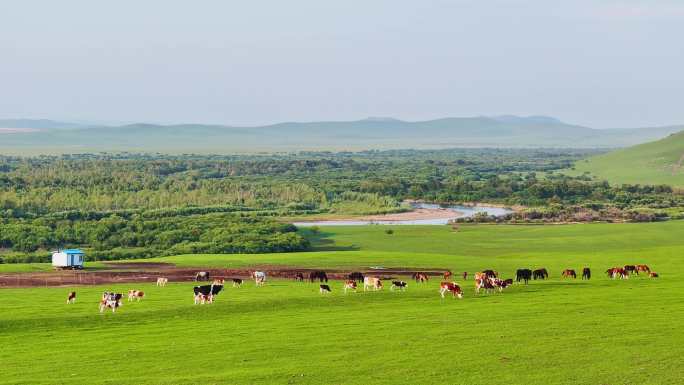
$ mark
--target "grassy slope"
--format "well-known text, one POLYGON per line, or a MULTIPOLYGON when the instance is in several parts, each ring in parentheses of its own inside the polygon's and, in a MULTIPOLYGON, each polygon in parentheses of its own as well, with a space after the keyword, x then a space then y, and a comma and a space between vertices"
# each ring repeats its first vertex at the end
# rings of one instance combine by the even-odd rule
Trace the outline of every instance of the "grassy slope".
POLYGON ((684 155, 684 131, 658 141, 651 142, 593 157, 585 161, 578 161, 575 167, 577 173, 589 172, 593 175, 614 183, 647 184, 667 184, 684 188, 684 161, 678 169, 674 167, 684 155))
MULTIPOLYGON (((517 266, 546 266, 551 270, 552 280, 513 287, 503 294, 475 297, 468 281, 465 300, 439 300, 435 279, 422 286, 411 284, 406 293, 361 293, 345 296, 339 292, 340 283, 332 282, 334 294, 322 298, 314 285, 275 280, 259 290, 248 283, 241 289, 227 289, 212 306, 192 306, 190 284, 173 284, 163 289, 139 284, 150 295, 143 303, 125 304, 118 314, 96 315, 96 300, 103 287, 79 287, 79 303, 68 307, 62 302, 69 288, 0 290, 0 361, 3 367, 0 383, 225 384, 287 383, 306 384, 333 383, 394 384, 398 383, 621 384, 649 384, 678 383, 684 376, 681 360, 684 322, 684 291, 681 235, 684 221, 651 224, 547 226, 464 226, 461 232, 452 234, 446 226, 395 227, 395 235, 386 235, 380 226, 330 228, 317 243, 320 247, 343 249, 353 244, 359 250, 252 256, 179 256, 165 259, 187 265, 201 265, 209 261, 228 266, 262 263, 306 264, 312 266, 358 266, 375 265, 446 266, 458 271, 493 267, 510 277, 517 266), (608 266, 628 262, 648 262, 663 275, 659 280, 640 278, 612 282, 599 273, 608 266), (591 282, 558 280, 558 270, 563 267, 581 268, 585 263, 593 267, 595 276, 591 282)), ((131 285, 115 287, 124 291, 131 285)))

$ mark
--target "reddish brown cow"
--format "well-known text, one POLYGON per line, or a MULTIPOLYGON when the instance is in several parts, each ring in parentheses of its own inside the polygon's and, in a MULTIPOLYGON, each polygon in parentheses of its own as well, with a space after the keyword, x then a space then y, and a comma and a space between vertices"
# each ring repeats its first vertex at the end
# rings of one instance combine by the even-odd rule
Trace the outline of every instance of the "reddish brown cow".
POLYGON ((414 273, 412 276, 415 281, 420 283, 427 282, 429 278, 428 278, 427 274, 419 272, 418 273, 414 273))
POLYGON ((346 280, 344 286, 344 293, 346 294, 348 290, 351 290, 356 291, 357 289, 357 284, 355 280, 346 280))
POLYGON ((453 275, 451 271, 447 271, 443 273, 443 277, 445 281, 446 280, 452 277, 452 275, 453 275))
POLYGON ((450 292, 453 296, 454 298, 459 297, 457 298, 462 299, 463 295, 463 293, 460 287, 457 283, 453 282, 441 282, 440 287, 440 294, 442 298, 445 298, 445 294, 446 292, 450 292))
POLYGON ((566 269, 562 272, 562 276, 563 278, 567 278, 571 277, 575 279, 576 279, 576 272, 572 269, 566 269))
POLYGON ((637 273, 640 272, 650 273, 651 271, 649 266, 644 264, 638 264, 637 266, 636 264, 636 269, 637 273))

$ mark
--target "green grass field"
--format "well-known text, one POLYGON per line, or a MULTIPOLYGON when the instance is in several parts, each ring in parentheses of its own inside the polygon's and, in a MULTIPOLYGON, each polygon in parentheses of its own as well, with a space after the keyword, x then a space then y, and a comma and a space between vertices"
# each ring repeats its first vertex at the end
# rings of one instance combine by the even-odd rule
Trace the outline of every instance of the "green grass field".
POLYGON ((568 173, 577 175, 587 172, 596 177, 607 180, 612 183, 643 184, 666 184, 679 187, 684 187, 684 131, 657 141, 643 144, 592 157, 586 160, 577 162, 574 170, 568 173))
POLYGON ((63 303, 70 288, 0 289, 0 384, 390 384, 405 383, 428 384, 668 384, 683 383, 684 302, 682 220, 661 223, 546 226, 465 226, 456 234, 445 226, 396 226, 394 235, 386 235, 382 226, 325 228, 316 241, 317 252, 262 255, 178 256, 159 259, 187 266, 252 266, 270 264, 328 267, 408 266, 413 267, 446 267, 458 272, 493 268, 510 278, 517 267, 548 267, 551 280, 515 286, 500 294, 474 296, 472 281, 464 282, 465 299, 438 298, 438 278, 420 286, 411 282, 406 293, 384 291, 343 295, 340 282, 332 282, 333 294, 321 297, 316 285, 274 280, 258 289, 250 282, 240 289, 227 288, 212 305, 192 305, 192 283, 174 283, 163 289, 148 285, 112 285, 105 287, 78 287, 78 301, 74 306, 63 303), (149 297, 139 303, 126 303, 116 314, 97 312, 98 295, 105 289, 127 290, 133 287, 147 291, 149 297), (658 280, 638 277, 623 281, 608 280, 601 272, 611 265, 644 262, 662 275, 658 280), (591 265, 595 277, 590 281, 559 279, 560 268, 579 268, 591 265))

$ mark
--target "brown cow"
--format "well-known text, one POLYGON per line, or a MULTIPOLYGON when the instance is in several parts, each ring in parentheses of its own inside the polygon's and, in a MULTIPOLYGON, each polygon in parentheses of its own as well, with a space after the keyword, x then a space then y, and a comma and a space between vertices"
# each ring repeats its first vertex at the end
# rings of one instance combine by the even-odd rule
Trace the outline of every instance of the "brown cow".
POLYGON ((576 279, 576 274, 575 270, 571 269, 565 269, 564 271, 563 269, 562 276, 563 278, 567 278, 571 277, 575 279, 576 279))
POLYGON ((343 289, 345 294, 346 294, 348 290, 352 290, 356 292, 357 286, 357 284, 355 280, 349 280, 345 281, 344 287, 343 289))
POLYGON ((462 290, 459 285, 455 282, 441 282, 440 287, 440 291, 439 291, 442 298, 445 298, 445 294, 446 292, 450 292, 453 296, 454 298, 458 297, 459 299, 463 299, 463 294, 462 290))
POLYGON ((615 279, 619 277, 621 279, 627 279, 629 278, 629 274, 624 268, 620 267, 615 267, 608 269, 606 272, 608 276, 612 279, 615 279))
POLYGON ((650 273, 651 271, 649 266, 644 264, 638 264, 637 266, 636 264, 636 269, 637 273, 640 272, 650 273))
POLYGON ((453 276, 451 275, 453 275, 451 271, 445 271, 443 274, 444 281, 445 280, 447 280, 453 276))
POLYGON ((427 280, 429 279, 427 274, 421 272, 416 272, 418 273, 414 273, 412 276, 415 281, 421 283, 429 281, 427 280))

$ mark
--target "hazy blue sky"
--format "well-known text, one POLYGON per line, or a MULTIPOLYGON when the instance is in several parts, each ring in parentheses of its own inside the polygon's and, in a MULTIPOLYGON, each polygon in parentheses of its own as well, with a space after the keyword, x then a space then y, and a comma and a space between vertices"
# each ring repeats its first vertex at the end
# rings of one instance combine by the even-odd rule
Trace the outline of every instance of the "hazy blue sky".
POLYGON ((80 1, 4 0, 0 2, 0 118, 23 117, 104 121, 192 122, 242 124, 258 124, 282 121, 347 120, 379 115, 414 120, 451 116, 511 114, 541 114, 596 127, 636 126, 684 123, 684 0, 565 1, 534 0, 412 1, 388 0, 188 1, 154 0, 80 1))

